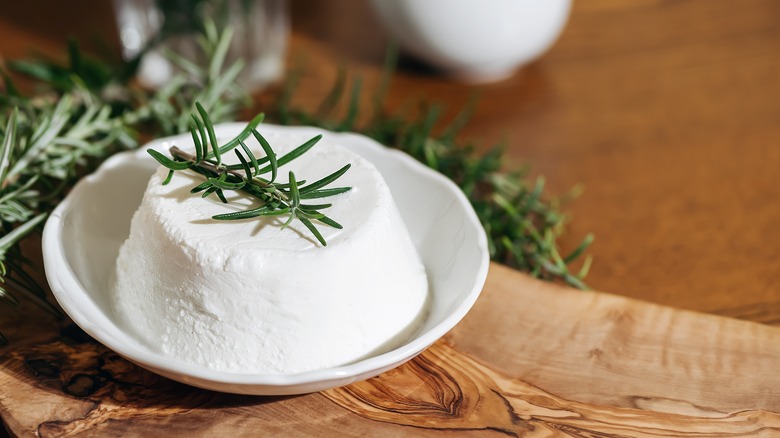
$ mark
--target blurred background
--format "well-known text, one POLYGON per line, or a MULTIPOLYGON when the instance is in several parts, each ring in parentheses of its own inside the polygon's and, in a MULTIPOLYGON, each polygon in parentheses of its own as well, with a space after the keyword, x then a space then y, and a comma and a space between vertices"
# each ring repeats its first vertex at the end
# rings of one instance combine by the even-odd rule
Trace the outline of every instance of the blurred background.
MULTIPOLYGON (((531 177, 544 175, 549 193, 563 195, 577 186, 585 191, 563 209, 572 217, 560 245, 571 250, 590 232, 597 238, 589 250, 594 259, 587 282, 592 288, 674 306, 780 325, 780 185, 777 180, 780 157, 780 2, 772 0, 633 0, 574 0, 564 29, 549 51, 517 70, 480 78, 486 83, 474 83, 477 77, 439 70, 408 56, 401 59, 384 104, 391 111, 413 108, 421 101, 443 105, 442 125, 452 118, 476 95, 478 99, 472 118, 459 135, 482 151, 499 142, 506 146, 506 167, 531 166, 531 177)), ((286 3, 290 37, 285 41, 280 79, 254 91, 252 112, 270 105, 289 71, 301 74, 294 100, 299 107, 313 108, 326 96, 340 69, 364 79, 365 89, 376 87, 391 37, 371 2, 364 0, 291 0, 286 3)), ((64 59, 68 37, 76 37, 89 52, 121 59, 122 47, 113 2, 92 0, 60 2, 29 0, 5 4, 0 19, 0 56, 7 61, 41 53, 64 59)))

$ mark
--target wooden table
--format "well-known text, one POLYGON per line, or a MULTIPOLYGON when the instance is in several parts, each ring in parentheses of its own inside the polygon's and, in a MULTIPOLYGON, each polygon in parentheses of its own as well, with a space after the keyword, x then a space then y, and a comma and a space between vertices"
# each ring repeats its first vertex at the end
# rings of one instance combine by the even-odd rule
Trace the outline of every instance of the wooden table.
MULTIPOLYGON (((392 107, 420 98, 444 104, 453 115, 476 90, 482 99, 462 136, 486 146, 505 140, 511 164, 531 163, 535 174, 545 175, 551 192, 561 194, 579 183, 586 191, 568 207, 572 220, 564 246, 573 247, 587 232, 595 233, 594 264, 588 282, 594 289, 609 291, 662 304, 771 323, 780 323, 780 184, 776 179, 780 169, 780 55, 780 3, 771 0, 725 1, 698 0, 684 2, 589 0, 575 2, 570 21, 559 41, 548 54, 507 81, 483 86, 468 86, 423 73, 402 70, 392 86, 388 104, 392 107)), ((363 2, 338 2, 339 6, 317 1, 294 3, 301 10, 292 50, 318 60, 308 95, 323 96, 319 78, 333 76, 334 59, 343 59, 363 71, 376 72, 386 41, 375 33, 379 26, 363 2)))
MULTIPOLYGON (((769 0, 690 0, 686 2, 586 0, 575 2, 570 23, 551 52, 507 81, 478 87, 457 83, 417 68, 402 68, 395 77, 386 105, 393 109, 421 99, 443 103, 450 117, 478 91, 481 103, 461 136, 486 146, 505 140, 509 165, 532 164, 534 175, 545 175, 550 192, 559 194, 580 183, 586 192, 567 208, 573 218, 562 246, 571 248, 589 231, 597 237, 590 251, 595 259, 588 281, 592 288, 664 305, 780 326, 780 190, 776 175, 780 165, 780 20, 780 2, 769 0)), ((555 402, 586 418, 618 418, 655 412, 637 423, 650 428, 665 412, 686 413, 707 424, 680 423, 726 430, 726 421, 706 423, 720 414, 737 421, 753 419, 776 428, 780 402, 780 383, 774 375, 780 356, 780 332, 774 328, 672 310, 599 294, 575 294, 536 282, 493 266, 485 296, 503 300, 525 300, 508 307, 521 311, 530 302, 547 317, 515 315, 522 323, 491 314, 502 308, 487 300, 445 342, 412 364, 456 362, 448 354, 455 348, 464 353, 461 371, 487 376, 502 391, 520 391, 520 400, 548 400, 536 406, 553 416, 555 402), (641 385, 629 375, 652 355, 609 355, 603 348, 544 350, 542 344, 493 335, 478 343, 473 336, 492 317, 503 330, 531 330, 562 342, 574 342, 549 324, 575 318, 587 333, 641 326, 621 339, 625 348, 656 346, 665 361, 645 376, 649 386, 675 382, 666 401, 657 393, 643 401, 625 396, 641 385), (513 342, 527 354, 527 359, 488 351, 513 342), (746 390, 734 396, 727 377, 736 376, 746 390), (603 357, 612 375, 592 362, 603 357), (532 359, 543 362, 547 368, 527 368, 532 359), (588 319, 577 313, 587 310, 603 319, 588 319), (583 372, 574 361, 583 358, 590 360, 583 372), (698 360, 681 360, 686 347, 698 360), (617 368, 626 370, 617 381, 613 380, 617 368), (728 388, 725 392, 706 392, 711 387, 728 388)), ((387 42, 365 1, 292 1, 293 31, 290 53, 307 61, 297 104, 311 107, 323 97, 341 64, 375 84, 387 42)), ((97 32, 116 48, 115 28, 107 2, 76 1, 73 10, 46 3, 42 16, 43 1, 36 0, 15 6, 0 18, 0 54, 14 59, 30 46, 56 54, 63 46, 61 34, 71 32, 82 37, 97 32)), ((343 391, 316 395, 359 413, 361 408, 350 404, 371 386, 357 386, 350 400, 343 391)), ((289 399, 249 412, 282 415, 285 420, 313 433, 291 415, 289 399)), ((370 423, 358 423, 365 433, 394 420, 363 412, 370 423)), ((339 420, 354 426, 353 417, 327 410, 330 430, 338 430, 339 420)), ((252 401, 230 398, 228 413, 238 412, 252 401)), ((309 397, 303 405, 315 410, 327 405, 309 397)), ((600 428, 596 431, 633 434, 622 428, 600 428)), ((479 417, 489 425, 501 424, 500 419, 479 417)), ((387 378, 415 371, 412 365, 387 378)), ((86 349, 104 355, 98 345, 86 349)), ((23 347, 25 354, 39 347, 23 347)))

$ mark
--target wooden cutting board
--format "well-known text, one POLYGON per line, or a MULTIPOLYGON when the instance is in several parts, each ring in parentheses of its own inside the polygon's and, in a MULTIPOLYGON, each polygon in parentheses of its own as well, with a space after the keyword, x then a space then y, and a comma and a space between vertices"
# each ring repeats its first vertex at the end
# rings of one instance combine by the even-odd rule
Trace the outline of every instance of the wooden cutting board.
POLYGON ((577 291, 542 282, 494 264, 482 295, 469 315, 448 335, 416 359, 395 370, 351 386, 303 396, 271 398, 222 394, 188 387, 143 371, 96 343, 70 324, 18 318, 14 325, 2 328, 17 341, 0 350, 0 414, 11 434, 22 436, 110 435, 115 436, 446 436, 457 433, 466 436, 576 436, 580 437, 635 436, 780 436, 780 328, 669 308, 602 293, 577 291))

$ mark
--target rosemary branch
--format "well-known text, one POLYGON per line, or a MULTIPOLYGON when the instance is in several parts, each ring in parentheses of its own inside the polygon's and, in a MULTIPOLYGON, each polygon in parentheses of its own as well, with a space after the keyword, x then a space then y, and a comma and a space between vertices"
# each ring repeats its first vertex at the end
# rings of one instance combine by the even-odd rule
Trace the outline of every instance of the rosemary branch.
MULTIPOLYGON (((189 154, 174 146, 170 150, 172 159, 150 148, 148 153, 170 171, 162 185, 168 184, 176 171, 189 170, 204 176, 206 180, 191 189, 192 194, 202 193, 204 198, 214 194, 224 203, 228 203, 225 191, 241 191, 259 200, 261 206, 238 212, 215 215, 214 220, 239 220, 270 216, 288 216, 283 228, 297 218, 314 236, 325 247, 327 243, 313 221, 339 229, 343 226, 321 212, 333 204, 303 204, 301 200, 329 197, 349 191, 351 187, 325 188, 348 171, 351 165, 347 164, 334 172, 315 182, 305 185, 305 180, 297 180, 293 172, 289 172, 288 183, 275 183, 279 167, 305 154, 321 139, 322 135, 317 135, 278 159, 269 142, 254 128, 252 121, 237 137, 219 146, 209 115, 201 105, 196 102, 197 114, 192 114, 193 122, 190 129, 195 148, 195 154, 189 154), (250 133, 255 138, 266 154, 259 159, 244 142, 250 133), (222 155, 233 150, 241 164, 231 166, 222 163, 222 155), (269 173, 271 177, 267 179, 260 176, 269 173)), ((261 115, 254 120, 262 120, 261 115)))

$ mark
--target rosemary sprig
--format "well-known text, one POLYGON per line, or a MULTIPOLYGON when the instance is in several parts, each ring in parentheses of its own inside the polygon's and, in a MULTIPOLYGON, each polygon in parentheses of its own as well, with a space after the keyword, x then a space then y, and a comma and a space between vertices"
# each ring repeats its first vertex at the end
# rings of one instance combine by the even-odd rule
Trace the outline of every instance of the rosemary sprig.
POLYGON ((189 154, 174 146, 170 150, 171 158, 152 149, 146 151, 170 172, 162 185, 168 184, 176 171, 190 170, 203 176, 206 180, 190 189, 192 194, 202 193, 204 198, 214 194, 224 203, 229 203, 224 191, 240 191, 259 200, 261 206, 238 212, 219 214, 211 217, 216 220, 239 220, 273 216, 287 216, 282 228, 289 226, 296 219, 302 223, 324 247, 328 244, 313 221, 339 229, 343 226, 321 212, 333 204, 303 204, 302 200, 328 197, 349 191, 351 187, 325 188, 348 171, 351 165, 347 164, 324 178, 307 185, 290 171, 287 184, 276 182, 279 167, 301 156, 315 145, 323 137, 319 134, 286 154, 278 158, 268 142, 256 128, 263 116, 257 116, 238 136, 219 147, 210 116, 200 104, 196 103, 198 114, 193 114, 190 131, 195 147, 195 155, 189 154), (265 156, 258 158, 244 142, 251 133, 263 149, 265 156), (239 161, 237 165, 225 165, 221 157, 230 151, 234 152, 239 161), (262 177, 270 172, 270 179, 262 177))

